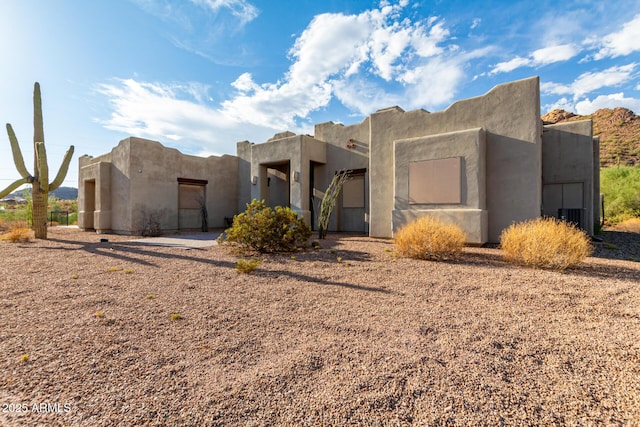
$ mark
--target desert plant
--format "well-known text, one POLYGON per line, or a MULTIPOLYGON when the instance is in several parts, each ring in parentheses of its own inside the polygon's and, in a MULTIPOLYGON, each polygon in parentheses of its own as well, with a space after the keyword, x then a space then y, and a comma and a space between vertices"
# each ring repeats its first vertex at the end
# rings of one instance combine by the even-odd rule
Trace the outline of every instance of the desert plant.
POLYGON ((47 217, 48 193, 58 188, 62 183, 67 173, 74 149, 72 144, 64 157, 60 168, 54 180, 49 184, 49 174, 44 138, 40 84, 36 82, 34 86, 33 102, 34 106, 34 171, 33 175, 27 171, 15 132, 10 124, 6 125, 12 151, 14 163, 18 172, 22 177, 0 192, 0 198, 4 197, 20 186, 26 184, 32 184, 32 213, 33 217, 32 226, 37 239, 47 239, 47 217))
POLYGON ((453 259, 459 255, 463 247, 466 240, 466 235, 457 225, 445 223, 431 216, 426 216, 413 221, 408 224, 397 231, 394 236, 394 241, 398 255, 416 259, 425 259, 436 260, 453 259))
POLYGON ((29 228, 25 226, 19 226, 13 225, 18 223, 13 223, 9 231, 2 235, 1 239, 13 243, 23 243, 30 242, 33 238, 33 231, 29 228))
POLYGON ((141 217, 138 229, 139 235, 147 237, 156 237, 162 235, 162 228, 161 224, 164 211, 160 210, 150 210, 143 208, 141 212, 141 217))
POLYGON ((614 225, 625 220, 636 217, 640 217, 640 167, 612 167, 602 169, 600 173, 600 191, 604 195, 605 207, 605 218, 608 224, 614 225))
POLYGON ((207 232, 209 231, 208 224, 208 210, 205 198, 203 196, 199 196, 197 200, 200 208, 201 222, 201 231, 203 232, 207 232))
POLYGON ((344 184, 349 178, 347 171, 341 170, 335 174, 325 192, 321 203, 318 224, 318 236, 321 240, 325 238, 328 229, 330 217, 332 213, 341 190, 344 184))
POLYGON ((573 224, 552 218, 538 218, 512 225, 503 231, 500 238, 500 246, 507 261, 517 264, 537 268, 546 268, 561 271, 580 263, 593 252, 593 248, 587 235, 573 224))
POLYGON ((266 205, 264 201, 254 200, 247 205, 246 211, 235 216, 232 226, 225 231, 224 241, 230 243, 238 245, 241 252, 253 250, 263 253, 272 252, 288 252, 295 251, 297 247, 305 245, 311 235, 311 229, 298 214, 287 207, 278 206, 272 209, 266 205))
POLYGON ((183 319, 183 316, 181 314, 177 313, 172 313, 170 316, 170 320, 173 321, 177 321, 183 319))
POLYGON ((631 218, 623 221, 617 224, 616 229, 621 231, 637 233, 640 233, 640 217, 636 218, 631 218))
POLYGON ((254 271, 262 262, 261 260, 257 259, 238 259, 236 266, 236 271, 239 273, 250 273, 254 271))

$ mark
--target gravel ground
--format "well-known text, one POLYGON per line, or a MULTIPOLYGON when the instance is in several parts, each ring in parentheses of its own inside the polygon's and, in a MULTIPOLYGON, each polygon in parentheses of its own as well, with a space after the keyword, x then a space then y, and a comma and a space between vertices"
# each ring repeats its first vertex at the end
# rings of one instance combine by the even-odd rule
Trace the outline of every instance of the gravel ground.
POLYGON ((505 263, 496 248, 466 248, 461 260, 454 262, 413 261, 394 257, 392 242, 359 236, 329 235, 320 249, 267 257, 253 274, 237 274, 234 268, 238 258, 222 246, 190 250, 131 243, 129 237, 108 235, 109 243, 99 243, 99 235, 52 227, 49 240, 23 244, 0 243, 0 426, 221 426, 322 425, 511 426, 629 426, 640 425, 640 261, 640 234, 611 232, 603 234, 605 240, 582 266, 563 273, 520 268, 505 263))

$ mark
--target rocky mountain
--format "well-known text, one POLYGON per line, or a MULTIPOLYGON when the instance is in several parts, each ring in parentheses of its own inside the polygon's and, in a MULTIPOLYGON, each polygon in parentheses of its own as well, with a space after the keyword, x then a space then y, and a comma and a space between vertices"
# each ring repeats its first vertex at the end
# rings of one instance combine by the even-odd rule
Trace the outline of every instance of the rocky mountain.
MULTIPOLYGON (((73 200, 77 199, 78 195, 78 189, 71 187, 59 187, 59 188, 49 193, 49 196, 52 197, 63 200, 73 200)), ((25 198, 31 191, 31 187, 19 190, 7 196, 9 198, 14 197, 18 197, 25 198)))
POLYGON ((554 110, 542 116, 543 123, 549 124, 588 119, 593 119, 593 134, 600 137, 600 158, 602 167, 606 167, 618 165, 625 166, 640 166, 640 117, 630 110, 621 107, 612 109, 600 109, 590 115, 583 116, 562 110, 554 110))

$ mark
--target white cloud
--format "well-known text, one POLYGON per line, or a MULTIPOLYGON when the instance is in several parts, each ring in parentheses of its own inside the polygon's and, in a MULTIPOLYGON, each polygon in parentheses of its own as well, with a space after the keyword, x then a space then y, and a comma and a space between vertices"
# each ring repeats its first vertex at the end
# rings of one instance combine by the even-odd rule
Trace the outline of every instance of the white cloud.
POLYGON ((564 97, 551 104, 547 104, 542 106, 541 110, 543 111, 543 114, 557 109, 564 110, 570 112, 575 112, 575 103, 564 97))
POLYGON ((636 66, 635 63, 625 65, 612 67, 600 72, 594 72, 584 73, 577 78, 574 82, 568 85, 550 82, 541 83, 541 90, 543 93, 559 95, 573 95, 574 101, 589 93, 602 88, 616 86, 626 82, 633 78, 632 74, 636 66))
POLYGON ((517 56, 508 61, 502 62, 495 65, 489 73, 491 75, 506 72, 510 72, 518 68, 525 67, 535 67, 547 65, 553 63, 566 61, 576 56, 581 51, 575 44, 563 44, 561 45, 552 45, 534 51, 526 57, 517 56))
POLYGON ((123 133, 127 135, 142 137, 162 141, 174 141, 173 145, 187 152, 233 153, 235 149, 234 145, 236 141, 253 138, 257 141, 262 141, 280 129, 272 127, 264 127, 256 126, 246 121, 239 121, 225 111, 215 109, 202 101, 207 98, 206 92, 193 96, 198 87, 204 91, 207 87, 197 84, 169 84, 142 82, 131 79, 117 79, 112 82, 99 85, 97 91, 108 97, 113 108, 110 118, 98 120, 105 128, 123 133))
POLYGON ((378 109, 400 104, 403 100, 400 95, 396 95, 383 90, 375 83, 359 77, 353 75, 353 77, 333 82, 334 94, 339 101, 345 106, 361 115, 366 115, 378 109))
POLYGON ((245 25, 255 19, 259 15, 260 11, 247 0, 194 0, 186 1, 164 0, 130 0, 147 13, 161 20, 167 27, 163 32, 165 37, 175 46, 186 51, 202 57, 214 63, 224 65, 235 65, 239 63, 244 63, 245 56, 250 47, 242 43, 242 37, 245 25))
POLYGON ((412 84, 406 90, 402 104, 406 108, 413 109, 423 107, 429 107, 441 105, 451 101, 453 92, 454 94, 458 85, 463 80, 464 74, 460 59, 441 60, 440 58, 434 58, 426 63, 407 72, 401 77, 403 81, 412 84))
POLYGON ((564 44, 560 45, 550 46, 536 50, 531 55, 534 65, 544 65, 552 63, 565 61, 570 59, 577 55, 580 51, 578 47, 572 44, 564 44))
MULTIPOLYGON (((250 72, 241 73, 230 85, 236 92, 215 106, 209 102, 208 87, 195 84, 166 84, 145 82, 129 79, 101 85, 98 91, 110 98, 113 111, 110 118, 100 121, 106 128, 137 136, 176 141, 196 152, 229 152, 229 144, 246 138, 260 143, 277 131, 289 130, 305 134, 311 127, 310 114, 326 107, 335 98, 348 108, 363 116, 390 105, 399 105, 406 109, 438 106, 451 101, 464 77, 465 60, 484 54, 486 50, 460 53, 450 39, 450 34, 443 21, 434 16, 416 23, 401 17, 401 11, 409 2, 403 0, 396 4, 385 3, 379 8, 352 15, 338 13, 317 15, 296 40, 289 53, 292 63, 280 81, 264 83, 256 82, 250 72)), ((213 8, 233 4, 239 7, 243 2, 193 0, 213 8)))
POLYGON ((449 39, 449 31, 437 16, 415 23, 399 18, 399 13, 407 1, 395 5, 385 2, 380 8, 351 15, 336 13, 317 15, 297 39, 289 53, 293 62, 282 81, 272 84, 258 84, 247 75, 240 76, 232 85, 240 92, 223 103, 223 110, 236 118, 244 116, 253 123, 264 126, 270 123, 291 127, 314 111, 326 107, 334 96, 346 106, 364 115, 396 103, 408 108, 439 105, 451 101, 464 75, 462 62, 450 54, 457 49, 455 45, 443 46, 449 39), (399 86, 396 94, 387 93, 386 84, 399 86))
POLYGON ((331 88, 328 83, 312 84, 305 86, 298 85, 296 81, 282 84, 266 84, 260 86, 254 83, 252 92, 240 92, 233 98, 222 103, 222 113, 236 122, 246 122, 257 126, 270 128, 296 130, 298 126, 295 118, 304 118, 311 112, 328 104, 331 98, 331 88))
POLYGON ((527 66, 531 66, 532 60, 529 58, 519 57, 519 56, 507 61, 496 64, 492 70, 488 73, 491 75, 503 72, 509 72, 522 67, 527 66))
POLYGON ((241 25, 251 21, 257 17, 259 13, 258 9, 250 3, 245 0, 190 0, 196 5, 207 8, 214 12, 218 12, 220 9, 225 8, 229 10, 233 16, 237 17, 241 21, 241 25))
POLYGON ((616 57, 630 54, 635 51, 640 51, 640 13, 630 21, 624 24, 621 30, 607 35, 598 41, 591 40, 589 41, 601 46, 599 51, 594 55, 594 59, 598 60, 608 57, 616 57))
POLYGON ((635 112, 640 112, 640 99, 632 98, 626 98, 623 93, 616 93, 614 94, 597 96, 593 101, 586 99, 576 103, 576 113, 582 115, 588 115, 602 108, 611 108, 622 107, 627 108, 635 112))

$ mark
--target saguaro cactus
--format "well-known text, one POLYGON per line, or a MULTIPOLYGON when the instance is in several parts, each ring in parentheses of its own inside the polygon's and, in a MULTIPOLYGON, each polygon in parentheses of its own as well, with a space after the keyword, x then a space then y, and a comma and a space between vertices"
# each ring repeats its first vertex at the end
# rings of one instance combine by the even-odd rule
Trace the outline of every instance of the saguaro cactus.
POLYGON ((23 184, 32 183, 33 222, 32 226, 36 238, 47 239, 47 217, 48 193, 58 188, 64 180, 74 151, 73 144, 66 152, 59 170, 54 180, 49 184, 48 167, 44 139, 42 108, 40 85, 37 81, 34 86, 33 100, 34 104, 34 174, 30 174, 25 167, 24 160, 14 130, 8 122, 6 126, 12 150, 14 163, 18 172, 22 177, 0 192, 1 199, 23 184))

